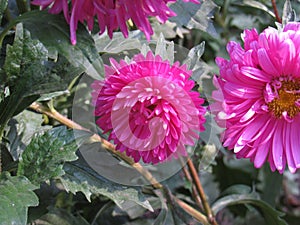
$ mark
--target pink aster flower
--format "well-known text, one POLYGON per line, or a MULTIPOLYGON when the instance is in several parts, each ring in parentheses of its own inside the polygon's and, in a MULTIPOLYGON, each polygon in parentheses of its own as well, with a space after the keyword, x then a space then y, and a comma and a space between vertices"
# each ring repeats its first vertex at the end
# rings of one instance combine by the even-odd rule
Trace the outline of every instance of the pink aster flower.
MULTIPOLYGON (((86 22, 89 30, 93 30, 94 18, 97 17, 101 35, 107 28, 108 34, 112 39, 114 29, 120 29, 124 36, 128 37, 128 30, 126 22, 131 19, 138 29, 143 32, 148 40, 153 33, 151 25, 147 17, 156 17, 161 23, 165 23, 168 18, 177 15, 168 7, 167 3, 176 2, 176 0, 72 0, 71 3, 72 3, 70 12, 68 6, 68 0, 33 0, 31 4, 42 6, 43 9, 49 7, 50 7, 49 12, 55 14, 59 13, 63 11, 66 19, 70 26, 71 44, 76 45, 76 33, 78 22, 82 23, 86 22)), ((199 3, 199 0, 184 0, 184 2, 188 2, 199 3)))
POLYGON ((214 77, 214 83, 218 90, 213 93, 213 98, 217 101, 212 107, 217 113, 216 119, 222 127, 227 127, 223 135, 224 146, 234 150, 238 158, 250 158, 257 168, 261 167, 265 161, 269 162, 272 171, 278 170, 282 174, 287 164, 290 171, 295 172, 300 166, 300 137, 299 133, 300 115, 300 23, 293 22, 286 25, 282 31, 272 28, 268 28, 259 34, 255 29, 249 30, 245 30, 243 34, 244 44, 244 49, 237 42, 231 42, 226 46, 230 56, 229 61, 222 58, 217 58, 216 62, 220 69, 220 77, 214 77))
POLYGON ((121 60, 118 64, 114 59, 110 59, 111 66, 105 66, 105 73, 106 77, 104 81, 95 81, 92 85, 93 90, 92 94, 95 107, 94 113, 97 118, 96 123, 105 133, 109 132, 109 140, 113 140, 118 150, 122 152, 125 151, 127 155, 132 157, 136 162, 142 159, 146 163, 156 163, 164 161, 171 156, 186 155, 185 145, 195 145, 195 140, 199 138, 199 132, 204 130, 203 124, 205 120, 204 116, 205 108, 201 106, 205 101, 200 97, 198 92, 192 90, 195 84, 190 78, 192 71, 187 70, 186 65, 180 66, 178 62, 171 65, 168 60, 163 61, 160 56, 154 56, 151 51, 145 56, 139 54, 134 56, 130 63, 121 60))

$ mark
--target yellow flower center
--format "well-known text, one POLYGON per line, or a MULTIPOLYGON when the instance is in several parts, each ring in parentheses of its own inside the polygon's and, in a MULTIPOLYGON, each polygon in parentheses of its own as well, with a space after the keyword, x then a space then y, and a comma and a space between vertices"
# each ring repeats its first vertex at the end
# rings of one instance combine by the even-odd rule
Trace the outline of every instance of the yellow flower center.
POLYGON ((281 83, 281 87, 277 90, 278 94, 278 97, 274 99, 269 103, 267 104, 270 111, 272 111, 277 118, 281 117, 283 112, 287 112, 288 116, 292 118, 296 116, 300 111, 300 108, 296 103, 300 97, 300 85, 299 81, 291 80, 293 81, 282 81, 281 83))

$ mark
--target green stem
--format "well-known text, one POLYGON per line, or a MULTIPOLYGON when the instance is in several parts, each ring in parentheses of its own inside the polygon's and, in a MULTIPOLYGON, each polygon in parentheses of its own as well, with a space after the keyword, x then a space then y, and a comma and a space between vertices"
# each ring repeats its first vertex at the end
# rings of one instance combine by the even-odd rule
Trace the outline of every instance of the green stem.
POLYGON ((230 3, 231 0, 225 0, 223 6, 222 13, 223 11, 222 15, 223 13, 223 20, 225 21, 226 18, 228 13, 228 10, 230 3))
POLYGON ((209 221, 211 225, 218 225, 216 221, 211 208, 209 204, 205 193, 203 187, 201 183, 196 169, 193 163, 190 158, 189 158, 187 162, 187 166, 189 167, 191 174, 193 180, 198 192, 205 211, 209 221))

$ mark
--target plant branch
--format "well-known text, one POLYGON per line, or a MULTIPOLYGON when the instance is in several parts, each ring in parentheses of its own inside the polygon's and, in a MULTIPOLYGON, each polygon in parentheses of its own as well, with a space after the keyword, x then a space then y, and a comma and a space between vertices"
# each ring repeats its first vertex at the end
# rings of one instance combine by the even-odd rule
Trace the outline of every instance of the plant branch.
MULTIPOLYGON (((133 159, 129 157, 124 153, 120 152, 116 150, 114 145, 102 138, 98 134, 94 134, 91 138, 92 140, 100 142, 104 148, 113 154, 117 155, 119 157, 134 168, 148 180, 154 188, 158 189, 162 189, 163 185, 158 182, 147 169, 145 169, 140 163, 135 163, 133 159)), ((78 124, 73 121, 62 115, 54 109, 51 110, 39 103, 35 102, 30 105, 29 108, 35 111, 46 115, 54 119, 70 128, 79 130, 90 131, 78 124)), ((207 217, 189 205, 178 198, 174 197, 176 201, 186 212, 205 225, 209 225, 209 221, 207 217)))
MULTIPOLYGON (((135 163, 133 159, 129 157, 124 153, 116 150, 114 145, 108 141, 102 138, 97 134, 93 134, 91 138, 91 140, 96 142, 100 142, 103 147, 107 150, 113 154, 118 156, 119 157, 124 161, 133 167, 140 173, 150 182, 153 187, 158 189, 163 187, 162 186, 152 175, 152 174, 138 163, 135 163)), ((62 115, 54 109, 50 110, 49 108, 42 105, 38 103, 35 102, 30 105, 30 108, 37 112, 42 113, 54 119, 70 128, 78 130, 81 130, 90 132, 91 131, 87 129, 78 124, 62 115)))
POLYGON ((182 168, 182 170, 186 178, 192 185, 192 191, 193 197, 195 200, 200 209, 203 210, 203 206, 201 200, 201 199, 193 182, 193 180, 189 172, 186 168, 184 163, 181 157, 179 158, 182 168))
POLYGON ((199 221, 204 225, 210 225, 210 223, 205 215, 204 215, 183 201, 175 197, 174 198, 175 200, 179 206, 183 209, 189 214, 199 221))
POLYGON ((279 15, 276 3, 276 0, 270 0, 272 1, 272 5, 276 19, 279 23, 282 23, 282 21, 279 15))
MULTIPOLYGON (((102 146, 103 147, 110 152, 115 155, 119 157, 128 164, 132 166, 148 180, 154 188, 160 189, 162 186, 152 175, 152 174, 138 163, 135 163, 133 159, 129 157, 124 153, 116 150, 114 145, 108 141, 102 138, 97 134, 93 134, 91 138, 91 140, 96 142, 100 142, 102 146)), ((42 105, 38 103, 35 102, 30 105, 30 108, 37 112, 42 113, 54 119, 70 128, 78 130, 81 130, 90 132, 91 131, 87 129, 78 124, 62 115, 54 109, 50 110, 49 108, 42 105)))
POLYGON ((193 180, 199 194, 205 211, 211 225, 217 225, 217 223, 214 216, 210 206, 207 200, 207 198, 201 183, 197 172, 193 163, 191 159, 189 158, 187 162, 187 166, 189 167, 191 174, 193 180))
MULTIPOLYGON (((129 157, 124 153, 120 152, 116 150, 114 145, 102 138, 97 134, 93 134, 92 140, 99 141, 105 149, 121 158, 123 160, 134 168, 148 180, 154 188, 158 189, 162 189, 163 185, 158 182, 147 169, 146 169, 138 163, 136 163, 129 157)), ((54 109, 51 110, 39 103, 35 102, 30 105, 29 108, 35 111, 46 115, 54 119, 70 128, 79 130, 90 131, 78 124, 73 121, 62 115, 54 109)), ((209 225, 207 217, 200 212, 195 209, 181 200, 175 197, 176 202, 189 214, 199 221, 205 225, 209 225)))

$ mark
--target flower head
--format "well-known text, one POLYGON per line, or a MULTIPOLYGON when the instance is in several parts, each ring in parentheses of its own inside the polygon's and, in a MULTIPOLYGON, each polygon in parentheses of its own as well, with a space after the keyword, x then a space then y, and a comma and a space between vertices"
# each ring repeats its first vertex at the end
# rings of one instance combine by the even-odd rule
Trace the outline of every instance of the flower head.
MULTIPOLYGON (((76 45, 76 33, 78 22, 82 23, 86 22, 89 30, 93 30, 94 18, 97 17, 101 35, 107 28, 109 37, 113 37, 113 31, 119 28, 126 38, 128 35, 128 30, 126 22, 131 19, 138 29, 143 32, 148 40, 153 33, 151 25, 147 17, 155 17, 162 23, 166 22, 168 18, 177 15, 166 5, 171 2, 176 2, 176 0, 98 0, 72 0, 71 3, 72 3, 70 12, 68 6, 68 0, 33 0, 31 4, 39 5, 43 8, 46 8, 50 6, 49 12, 55 14, 59 13, 63 10, 66 20, 70 25, 71 43, 76 45)), ((184 0, 184 2, 188 2, 199 3, 199 0, 184 0)))
POLYGON ((300 123, 300 27, 300 23, 292 22, 286 25, 282 31, 269 27, 259 34, 255 29, 249 30, 245 30, 243 34, 244 44, 244 49, 236 42, 229 42, 227 47, 230 57, 229 61, 222 58, 217 58, 216 62, 220 69, 220 77, 214 77, 214 83, 218 90, 213 92, 213 98, 217 101, 212 107, 217 114, 216 119, 222 127, 227 127, 223 135, 224 146, 234 150, 238 158, 250 158, 257 168, 261 167, 266 160, 269 162, 272 171, 277 170, 282 173, 287 165, 291 172, 295 172, 300 166, 300 136, 298 130, 300 123))
POLYGON ((114 59, 110 59, 111 66, 106 66, 105 71, 106 77, 104 81, 95 81, 92 85, 93 90, 92 94, 95 107, 96 124, 105 132, 110 132, 109 139, 114 141, 118 150, 125 151, 127 155, 133 157, 136 162, 142 159, 146 163, 156 163, 164 161, 172 155, 176 158, 179 154, 186 155, 185 145, 194 145, 195 141, 198 137, 200 131, 204 130, 203 124, 205 121, 204 115, 206 109, 200 105, 205 101, 200 97, 198 92, 192 90, 195 84, 190 78, 192 71, 187 70, 186 65, 180 66, 178 62, 171 65, 167 60, 163 61, 160 56, 154 56, 150 50, 146 56, 139 54, 134 56, 130 63, 121 60, 118 64, 114 59))

